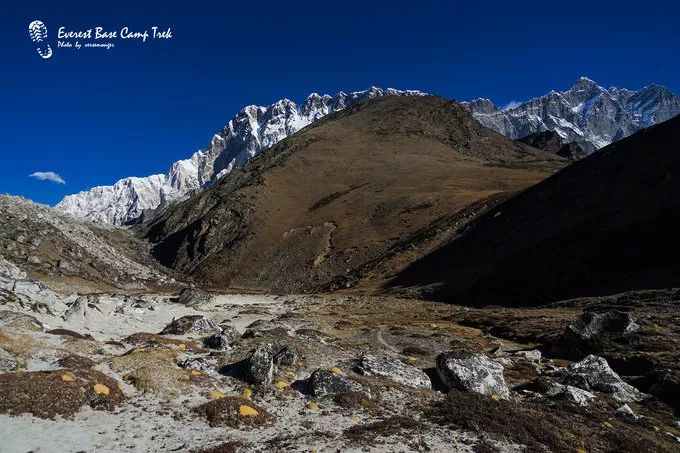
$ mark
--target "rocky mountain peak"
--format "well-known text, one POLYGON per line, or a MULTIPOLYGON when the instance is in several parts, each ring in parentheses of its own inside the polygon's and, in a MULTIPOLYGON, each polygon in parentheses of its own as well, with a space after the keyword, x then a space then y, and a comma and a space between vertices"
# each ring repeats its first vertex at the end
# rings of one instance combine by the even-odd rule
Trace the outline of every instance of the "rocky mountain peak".
POLYGON ((218 179, 269 147, 322 117, 351 105, 381 96, 414 96, 424 94, 414 90, 403 91, 389 88, 384 90, 373 86, 367 90, 348 93, 340 92, 334 96, 311 93, 300 107, 290 99, 282 99, 268 106, 249 105, 240 110, 219 133, 212 137, 207 147, 193 154, 191 158, 175 162, 165 175, 156 175, 145 178, 126 178, 110 186, 103 186, 66 197, 55 207, 64 212, 91 220, 120 225, 128 223, 141 216, 144 210, 151 210, 171 204, 214 184, 218 179))

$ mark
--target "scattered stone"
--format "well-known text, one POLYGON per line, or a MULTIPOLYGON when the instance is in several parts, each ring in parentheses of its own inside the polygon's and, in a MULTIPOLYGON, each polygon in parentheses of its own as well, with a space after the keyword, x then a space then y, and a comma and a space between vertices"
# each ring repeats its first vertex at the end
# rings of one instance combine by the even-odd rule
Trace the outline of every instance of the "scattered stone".
POLYGON ((41 240, 38 238, 33 238, 28 242, 34 247, 39 247, 41 243, 41 240))
POLYGON ((17 280, 25 279, 27 277, 25 272, 21 271, 18 267, 11 262, 4 259, 5 258, 0 254, 0 276, 8 278, 8 279, 17 280))
POLYGON ((641 392, 634 387, 624 382, 617 373, 612 370, 604 358, 593 355, 589 355, 580 362, 571 365, 567 370, 568 373, 565 379, 570 379, 570 375, 575 375, 580 376, 585 379, 589 388, 583 388, 586 390, 593 389, 605 393, 610 394, 619 401, 624 402, 634 401, 638 403, 649 396, 641 392))
POLYGON ((177 319, 173 319, 160 333, 160 335, 184 335, 192 333, 203 334, 220 334, 222 331, 220 327, 213 322, 200 315, 188 315, 177 319))
POLYGON ((233 428, 253 428, 271 423, 275 420, 274 416, 269 414, 265 409, 244 398, 226 396, 206 403, 194 408, 194 412, 205 418, 211 427, 227 426, 233 428))
POLYGON ((313 396, 320 398, 326 396, 352 392, 360 392, 364 389, 361 384, 340 374, 335 374, 327 370, 317 369, 310 377, 310 388, 313 396))
POLYGON ((194 288, 184 288, 179 294, 178 299, 178 303, 185 305, 194 307, 203 304, 211 302, 213 296, 202 290, 194 288))
POLYGON ((87 296, 81 296, 76 299, 64 313, 62 316, 62 319, 68 322, 80 322, 84 321, 85 316, 88 306, 89 300, 87 296))
POLYGON ((274 363, 278 366, 291 366, 295 364, 298 360, 298 356, 295 350, 289 346, 285 346, 276 353, 274 357, 274 363))
POLYGON ((238 333, 232 326, 227 326, 222 328, 222 332, 218 334, 215 334, 205 338, 203 341, 203 345, 208 348, 220 350, 229 350, 240 339, 240 335, 238 333))
POLYGON ((497 395, 505 399, 509 398, 509 391, 503 376, 503 366, 497 362, 480 353, 474 353, 460 349, 440 354, 436 360, 437 373, 444 384, 449 388, 456 388, 488 395, 497 395))
POLYGON ((421 369, 405 364, 397 359, 381 358, 377 358, 367 354, 362 356, 357 367, 357 371, 361 374, 368 376, 375 376, 396 382, 405 386, 416 388, 431 388, 431 382, 428 376, 421 369))
POLYGON ((186 359, 180 363, 180 367, 187 369, 200 370, 206 372, 214 369, 216 365, 216 361, 206 357, 194 357, 186 359))
POLYGON ((619 336, 623 336, 628 335, 638 330, 640 326, 634 317, 627 313, 616 310, 612 310, 604 313, 587 312, 582 314, 572 323, 567 327, 566 336, 571 335, 580 340, 590 340, 597 336, 604 334, 619 336))
POLYGON ((41 264, 42 262, 40 258, 34 255, 30 255, 27 259, 27 262, 30 264, 41 264))
POLYGON ((41 282, 26 280, 17 280, 14 284, 11 290, 16 294, 25 296, 30 301, 42 304, 49 308, 53 307, 58 300, 57 296, 45 285, 41 282))
POLYGON ((246 370, 249 380, 255 384, 262 385, 272 381, 274 365, 273 360, 272 345, 265 345, 257 348, 250 355, 246 362, 246 370))
POLYGON ((11 354, 3 349, 0 349, 0 373, 18 371, 23 365, 23 361, 19 358, 11 354))
POLYGON ((533 350, 516 351, 513 355, 518 357, 522 357, 528 360, 536 362, 540 362, 542 359, 542 355, 541 351, 535 349, 533 350))
POLYGON ((582 407, 588 406, 590 401, 594 399, 595 395, 585 390, 568 385, 559 384, 555 384, 545 393, 548 397, 566 402, 567 403, 582 407))
POLYGON ((635 413, 630 407, 628 404, 624 404, 616 410, 615 414, 620 417, 636 419, 640 418, 635 413))

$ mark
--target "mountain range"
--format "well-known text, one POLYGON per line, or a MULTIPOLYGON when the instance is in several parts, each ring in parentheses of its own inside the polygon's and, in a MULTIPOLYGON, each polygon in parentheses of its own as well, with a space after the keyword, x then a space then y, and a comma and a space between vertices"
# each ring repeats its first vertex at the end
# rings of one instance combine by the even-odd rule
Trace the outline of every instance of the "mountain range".
MULTIPOLYGON (((211 186, 222 176, 274 144, 327 115, 367 100, 388 95, 412 96, 426 94, 415 90, 403 90, 372 88, 347 94, 341 92, 334 96, 311 93, 300 106, 285 98, 267 107, 247 106, 234 116, 220 132, 214 135, 206 147, 196 152, 188 159, 175 162, 167 173, 138 178, 132 177, 125 178, 110 186, 100 186, 66 197, 56 205, 57 209, 75 216, 98 222, 121 225, 148 219, 148 214, 195 194, 211 186)), ((508 109, 497 108, 488 98, 462 103, 481 124, 510 138, 517 139, 542 131, 555 131, 563 143, 576 142, 584 152, 567 147, 562 149, 562 155, 577 158, 627 136, 640 129, 666 120, 680 113, 680 99, 665 87, 650 85, 637 91, 615 88, 605 89, 588 78, 582 77, 569 90, 562 92, 555 91, 508 109)))
POLYGON ((188 159, 176 161, 165 175, 159 174, 141 178, 133 177, 124 178, 111 186, 100 186, 66 197, 55 206, 58 210, 94 221, 119 225, 127 224, 143 215, 145 211, 164 207, 212 185, 223 175, 242 165, 258 153, 328 114, 370 99, 390 95, 395 96, 415 96, 424 94, 418 91, 410 90, 383 89, 372 87, 367 90, 348 93, 340 92, 334 96, 311 93, 300 106, 286 98, 266 107, 251 105, 244 108, 233 117, 221 131, 213 136, 206 148, 196 152, 188 159))
POLYGON ((536 132, 548 130, 557 132, 564 142, 577 142, 588 155, 602 147, 628 136, 641 129, 667 120, 680 114, 680 99, 667 88, 653 84, 636 91, 613 87, 606 89, 586 77, 581 77, 570 89, 561 92, 553 91, 545 95, 506 109, 500 108, 487 98, 461 103, 484 125, 512 139, 519 139, 536 132))

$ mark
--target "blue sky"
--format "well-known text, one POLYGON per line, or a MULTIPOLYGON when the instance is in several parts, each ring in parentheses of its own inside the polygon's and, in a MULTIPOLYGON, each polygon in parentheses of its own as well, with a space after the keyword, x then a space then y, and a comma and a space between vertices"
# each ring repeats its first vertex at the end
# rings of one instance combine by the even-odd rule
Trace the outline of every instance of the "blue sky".
POLYGON ((153 2, 50 2, 6 0, 0 21, 3 46, 0 74, 3 106, 0 115, 0 193, 20 194, 51 205, 67 194, 116 181, 122 177, 164 173, 173 161, 186 157, 203 146, 243 105, 268 104, 284 97, 301 102, 310 92, 331 93, 364 89, 372 85, 426 91, 454 99, 489 98, 500 105, 541 95, 552 89, 566 89, 583 74, 603 85, 638 88, 654 81, 680 93, 680 33, 677 28, 680 6, 672 1, 624 2, 426 1, 260 2, 153 2), (102 26, 108 30, 144 30, 154 25, 172 28, 173 39, 138 41, 115 39, 113 50, 56 48, 58 26, 73 30, 102 26), (35 18, 44 21, 54 54, 49 60, 40 59, 26 29, 35 18), (28 176, 35 172, 55 172, 63 178, 65 185, 28 176))

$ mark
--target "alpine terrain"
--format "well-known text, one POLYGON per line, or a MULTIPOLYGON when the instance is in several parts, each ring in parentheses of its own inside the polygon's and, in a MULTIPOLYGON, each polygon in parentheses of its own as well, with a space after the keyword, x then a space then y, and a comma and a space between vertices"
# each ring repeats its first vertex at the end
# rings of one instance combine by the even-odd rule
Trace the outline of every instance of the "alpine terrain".
POLYGON ((190 158, 174 162, 166 175, 154 175, 142 178, 131 177, 120 180, 112 186, 101 186, 66 197, 56 205, 57 209, 75 216, 99 222, 122 225, 132 222, 143 216, 145 211, 161 208, 210 186, 222 176, 228 173, 265 149, 328 114, 367 100, 388 95, 413 96, 423 95, 418 91, 408 90, 404 91, 372 87, 368 90, 348 93, 341 92, 333 96, 313 93, 299 106, 286 98, 266 107, 251 105, 244 108, 233 117, 221 131, 213 136, 207 147, 194 153, 190 158))
POLYGON ((285 100, 267 108, 247 107, 205 149, 174 165, 167 175, 128 179, 68 198, 56 209, 13 196, 0 196, 0 451, 253 453, 260 452, 436 452, 676 453, 680 445, 680 296, 676 238, 680 220, 680 153, 680 117, 642 130, 575 162, 579 147, 557 132, 537 131, 521 143, 484 126, 460 104, 437 97, 375 89, 334 98, 311 96, 301 107, 285 100))
POLYGON ((554 91, 511 108, 505 109, 498 108, 489 99, 479 99, 461 103, 472 112, 476 119, 486 126, 512 139, 518 139, 533 133, 549 130, 557 132, 564 142, 577 142, 586 153, 591 153, 598 149, 623 138, 641 129, 669 119, 680 114, 680 99, 667 88, 653 84, 636 91, 613 87, 606 89, 586 77, 581 77, 570 89, 560 92, 554 91))
POLYGON ((154 219, 148 229, 148 237, 154 245, 153 254, 166 266, 192 275, 205 284, 291 292, 315 289, 332 283, 388 253, 395 245, 411 239, 440 218, 454 214, 479 201, 522 189, 545 178, 568 162, 556 155, 514 142, 482 126, 456 103, 431 96, 407 97, 391 96, 358 105, 329 116, 279 143, 197 196, 170 208, 154 219))

